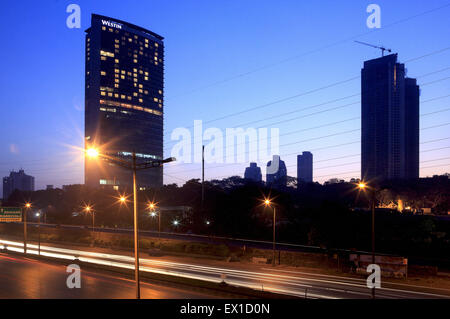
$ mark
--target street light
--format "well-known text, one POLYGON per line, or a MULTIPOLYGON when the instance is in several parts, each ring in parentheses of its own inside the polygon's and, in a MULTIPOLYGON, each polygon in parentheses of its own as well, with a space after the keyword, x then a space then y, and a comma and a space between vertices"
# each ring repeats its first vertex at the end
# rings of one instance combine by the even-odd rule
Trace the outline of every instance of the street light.
POLYGON ((94 148, 91 148, 86 151, 88 157, 95 158, 99 156, 99 154, 98 150, 94 148))
POLYGON ((272 203, 270 199, 269 198, 265 198, 264 201, 264 205, 270 207, 272 207, 273 213, 273 251, 272 266, 275 266, 275 258, 276 236, 275 238, 276 230, 276 209, 274 203, 272 206, 272 203))
MULTIPOLYGON (((373 187, 369 187, 368 184, 362 181, 358 183, 358 188, 364 192, 367 188, 371 191, 369 195, 371 199, 371 231, 372 251, 372 264, 375 264, 375 200, 376 192, 377 190, 373 187)), ((373 287, 372 290, 372 298, 375 299, 375 287, 373 287)))
POLYGON ((23 206, 25 206, 25 210, 23 216, 24 214, 23 222, 24 220, 24 254, 28 253, 27 252, 27 215, 28 211, 32 206, 33 205, 29 202, 28 202, 23 206))
POLYGON ((158 213, 155 212, 156 204, 152 202, 151 201, 148 205, 148 206, 151 211, 151 216, 154 217, 155 217, 157 213, 158 217, 158 236, 160 239, 161 231, 161 214, 160 210, 158 213))
POLYGON ((87 213, 91 213, 92 215, 92 227, 93 237, 95 237, 95 213, 91 205, 86 205, 84 208, 84 209, 86 212, 87 213))
POLYGON ((38 221, 38 255, 40 255, 40 230, 41 218, 41 214, 42 213, 38 212, 35 214, 37 215, 35 216, 39 218, 38 221))
MULTIPOLYGON (((118 157, 111 156, 106 154, 102 154, 98 149, 91 147, 86 150, 86 155, 91 158, 100 158, 108 162, 129 170, 133 171, 133 200, 134 222, 134 235, 135 257, 135 270, 136 292, 136 298, 140 300, 140 290, 139 267, 139 241, 138 218, 138 211, 137 207, 138 203, 137 194, 137 171, 147 169, 160 167, 164 164, 177 160, 173 157, 162 160, 155 160, 136 163, 136 154, 134 150, 132 153, 132 158, 131 162, 118 157)), ((120 199, 121 203, 125 203, 126 198, 122 196, 120 199)))

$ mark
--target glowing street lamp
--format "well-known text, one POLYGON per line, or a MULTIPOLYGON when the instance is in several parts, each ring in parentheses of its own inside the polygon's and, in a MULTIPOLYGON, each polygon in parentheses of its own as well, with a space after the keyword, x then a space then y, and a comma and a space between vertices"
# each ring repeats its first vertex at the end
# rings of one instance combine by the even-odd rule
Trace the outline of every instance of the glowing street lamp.
MULTIPOLYGON (((133 204, 134 226, 134 236, 135 258, 135 270, 136 292, 136 298, 140 300, 139 257, 139 238, 138 215, 137 183, 137 171, 146 169, 163 167, 163 164, 177 160, 173 157, 162 160, 154 160, 137 163, 135 150, 132 153, 132 158, 131 162, 119 157, 115 157, 110 155, 101 153, 97 148, 91 147, 86 150, 86 155, 91 158, 99 158, 107 162, 132 171, 133 173, 133 204)), ((120 203, 125 203, 126 199, 123 195, 120 199, 120 203)))
MULTIPOLYGON (((372 251, 372 264, 375 264, 375 200, 376 192, 377 190, 373 187, 369 187, 367 183, 363 181, 362 181, 357 184, 359 190, 364 191, 367 189, 371 190, 371 195, 370 193, 371 201, 371 231, 372 251)), ((374 300, 375 296, 375 288, 376 287, 372 288, 372 297, 374 300)))
POLYGON ((27 252, 27 215, 28 211, 32 206, 33 205, 29 202, 28 202, 24 204, 25 210, 23 214, 24 235, 24 254, 28 253, 27 252))
POLYGON ((89 148, 86 152, 87 156, 93 158, 95 158, 99 156, 99 153, 97 149, 93 148, 89 148))
POLYGON ((41 214, 42 213, 38 212, 36 213, 36 217, 38 217, 38 255, 40 255, 40 234, 41 218, 41 214))
POLYGON ((94 238, 95 232, 95 213, 91 205, 87 205, 84 207, 84 211, 87 213, 91 213, 92 215, 92 228, 93 236, 94 238))
POLYGON ((155 211, 156 205, 154 202, 150 202, 148 205, 148 207, 151 211, 150 215, 153 217, 156 217, 154 216, 158 215, 158 236, 160 239, 161 231, 161 214, 160 210, 157 214, 155 211))
POLYGON ((276 233, 276 210, 275 205, 272 205, 272 201, 268 198, 265 198, 264 201, 264 205, 270 207, 272 207, 273 213, 273 251, 272 266, 275 266, 275 257, 276 239, 275 235, 276 233))

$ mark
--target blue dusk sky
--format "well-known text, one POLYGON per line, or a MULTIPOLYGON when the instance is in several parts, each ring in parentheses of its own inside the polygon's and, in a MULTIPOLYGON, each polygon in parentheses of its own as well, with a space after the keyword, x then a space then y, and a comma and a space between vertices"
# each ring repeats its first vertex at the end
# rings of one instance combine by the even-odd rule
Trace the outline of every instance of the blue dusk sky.
MULTIPOLYGON (((218 0, 76 1, 48 0, 44 1, 3 1, 0 16, 2 47, 0 51, 0 107, 1 111, 0 140, 0 176, 7 176, 11 170, 24 169, 26 173, 35 176, 37 190, 50 183, 58 187, 65 184, 84 183, 83 155, 72 147, 83 147, 84 123, 84 30, 90 26, 90 14, 95 13, 126 21, 151 30, 165 37, 165 156, 170 156, 174 142, 169 139, 174 128, 185 127, 192 131, 194 120, 203 120, 203 129, 215 127, 225 132, 225 128, 279 128, 281 159, 286 161, 289 175, 296 176, 296 154, 311 150, 314 155, 314 180, 321 182, 336 177, 346 179, 359 176, 360 164, 360 73, 364 60, 380 57, 380 50, 357 44, 354 40, 383 45, 397 53, 400 62, 405 63, 410 77, 417 77, 421 90, 421 177, 450 171, 450 6, 449 0, 407 1, 378 1, 218 0), (81 8, 81 29, 69 29, 66 25, 66 6, 76 2, 81 8), (368 29, 366 8, 371 2, 381 6, 381 29, 368 29)), ((164 183, 178 183, 201 176, 200 164, 173 163, 165 167, 164 183)), ((206 180, 242 174, 248 163, 234 164, 211 163, 206 166, 206 180)), ((265 174, 265 162, 258 162, 265 174)))

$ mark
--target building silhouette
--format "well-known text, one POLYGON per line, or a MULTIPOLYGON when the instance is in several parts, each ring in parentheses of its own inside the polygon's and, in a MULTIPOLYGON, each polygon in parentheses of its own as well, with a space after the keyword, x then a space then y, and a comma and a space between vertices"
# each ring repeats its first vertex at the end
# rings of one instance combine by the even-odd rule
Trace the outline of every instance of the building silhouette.
POLYGON ((361 74, 361 95, 362 100, 361 109, 362 117, 361 126, 361 179, 366 180, 380 179, 378 180, 413 178, 419 178, 418 160, 419 156, 419 89, 415 79, 405 78, 405 65, 397 62, 397 54, 393 54, 364 62, 361 74))
POLYGON ((7 199, 15 190, 26 191, 34 191, 35 185, 35 180, 33 176, 25 175, 23 168, 17 172, 11 171, 9 176, 3 178, 3 199, 7 199))
POLYGON ((313 182, 313 154, 310 152, 305 151, 302 154, 297 156, 297 179, 299 186, 302 182, 305 183, 309 183, 313 182))
POLYGON ((287 186, 287 171, 286 167, 285 162, 281 160, 279 155, 273 155, 273 159, 267 163, 266 176, 266 185, 275 188, 283 188, 287 186))
POLYGON ((420 90, 416 80, 411 78, 405 78, 405 102, 406 108, 405 137, 405 178, 410 179, 419 178, 419 134, 420 130, 419 123, 420 115, 419 111, 420 97, 420 90))
POLYGON ((251 180, 255 182, 260 182, 262 181, 262 177, 261 168, 257 166, 257 163, 252 163, 254 162, 250 163, 250 166, 245 169, 244 178, 245 179, 251 180))
MULTIPOLYGON (((91 27, 86 30, 85 75, 85 147, 99 147, 101 152, 131 161, 132 152, 136 153, 137 161, 148 161, 152 159, 163 159, 163 100, 164 78, 164 48, 163 37, 141 27, 113 18, 93 14, 91 18, 91 27)), ((90 186, 99 187, 128 188, 132 183, 131 172, 116 166, 97 160, 86 158, 85 165, 85 183, 90 186)), ((140 171, 137 180, 139 189, 163 186, 162 167, 140 171)))

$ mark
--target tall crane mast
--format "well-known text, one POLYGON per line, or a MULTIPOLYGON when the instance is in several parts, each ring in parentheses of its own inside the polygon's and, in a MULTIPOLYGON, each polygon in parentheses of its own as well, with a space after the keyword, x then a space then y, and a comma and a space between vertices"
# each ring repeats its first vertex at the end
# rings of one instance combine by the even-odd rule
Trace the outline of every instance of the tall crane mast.
POLYGON ((382 51, 382 56, 384 56, 384 51, 386 51, 390 53, 391 51, 392 53, 392 50, 381 46, 378 46, 363 42, 359 41, 354 41, 354 42, 364 45, 379 49, 382 51))

